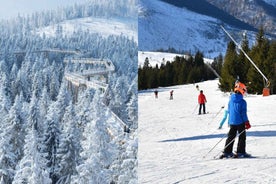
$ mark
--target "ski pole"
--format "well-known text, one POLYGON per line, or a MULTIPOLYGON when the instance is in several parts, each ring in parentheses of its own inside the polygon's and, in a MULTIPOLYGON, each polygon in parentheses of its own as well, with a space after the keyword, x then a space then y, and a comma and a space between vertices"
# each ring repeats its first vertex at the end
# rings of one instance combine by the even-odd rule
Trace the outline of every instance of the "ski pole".
POLYGON ((203 158, 207 158, 206 157, 220 142, 229 134, 225 134, 212 148, 203 156, 203 158))
POLYGON ((225 106, 222 106, 219 111, 215 114, 215 117, 214 115, 209 123, 208 121, 208 125, 212 123, 213 121, 221 111, 224 107, 225 106))
MULTIPOLYGON (((241 132, 233 139, 226 145, 225 146, 222 152, 232 143, 235 141, 236 137, 238 137, 243 133, 245 132, 245 129, 241 132)), ((213 157, 215 158, 221 153, 219 152, 218 154, 213 157)))
POLYGON ((217 112, 213 118, 214 119, 221 111, 224 107, 223 105, 220 110, 217 112))
POLYGON ((193 113, 191 114, 194 114, 198 106, 198 104, 197 104, 194 109, 193 113))

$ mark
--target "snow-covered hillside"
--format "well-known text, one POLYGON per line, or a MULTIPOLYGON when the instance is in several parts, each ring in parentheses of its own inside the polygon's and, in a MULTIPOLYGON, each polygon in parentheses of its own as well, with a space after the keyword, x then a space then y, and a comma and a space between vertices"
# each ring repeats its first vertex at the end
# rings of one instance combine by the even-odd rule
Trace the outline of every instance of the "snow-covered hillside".
POLYGON ((126 36, 131 39, 133 38, 137 43, 137 19, 133 18, 134 17, 128 18, 121 18, 123 17, 114 18, 106 19, 108 18, 90 17, 85 17, 87 18, 83 18, 63 21, 63 22, 49 26, 41 28, 35 31, 37 34, 41 35, 45 34, 45 36, 56 36, 56 31, 58 26, 61 26, 62 31, 63 29, 63 34, 67 35, 71 35, 79 30, 88 31, 91 33, 97 33, 105 37, 112 35, 118 35, 116 36, 122 35, 126 36))
POLYGON ((248 116, 252 126, 247 132, 247 152, 258 158, 246 159, 213 160, 214 156, 218 156, 224 147, 226 134, 228 131, 227 123, 225 123, 222 129, 218 129, 221 120, 223 116, 223 110, 221 107, 228 104, 229 94, 221 92, 218 88, 218 80, 197 83, 199 88, 203 90, 207 99, 206 107, 209 114, 203 115, 197 115, 198 110, 197 103, 197 97, 199 93, 196 88, 196 84, 159 88, 159 97, 155 100, 153 90, 140 91, 138 96, 139 114, 139 148, 138 153, 139 165, 138 173, 139 183, 157 184, 162 183, 182 183, 180 184, 200 183, 276 183, 276 178, 274 173, 276 172, 276 158, 275 154, 276 150, 276 119, 275 110, 276 95, 266 97, 255 95, 248 95, 245 97, 248 107, 248 116), (174 100, 169 100, 170 90, 174 90, 174 100), (214 150, 207 154, 209 150, 219 142, 223 137, 223 140, 216 146, 214 150))
MULTIPOLYGON (((159 0, 155 0, 149 1, 145 0, 141 0, 139 6, 139 11, 138 26, 139 50, 144 51, 155 51, 159 49, 167 49, 171 46, 177 50, 190 52, 193 54, 199 50, 204 53, 205 57, 212 58, 217 56, 221 53, 225 53, 227 44, 229 40, 219 25, 223 25, 237 35, 236 39, 240 40, 243 31, 241 31, 225 24, 218 19, 196 13, 184 8, 180 8, 163 2, 159 0)), ((247 32, 250 40, 254 37, 252 32, 247 32)))
POLYGON ((173 59, 177 56, 182 56, 179 54, 172 53, 154 52, 145 52, 139 51, 138 54, 138 66, 143 66, 145 60, 147 57, 149 61, 151 66, 154 67, 157 65, 159 66, 163 63, 161 62, 173 61, 173 59))
POLYGON ((276 1, 274 0, 262 0, 269 4, 275 7, 276 7, 276 1))

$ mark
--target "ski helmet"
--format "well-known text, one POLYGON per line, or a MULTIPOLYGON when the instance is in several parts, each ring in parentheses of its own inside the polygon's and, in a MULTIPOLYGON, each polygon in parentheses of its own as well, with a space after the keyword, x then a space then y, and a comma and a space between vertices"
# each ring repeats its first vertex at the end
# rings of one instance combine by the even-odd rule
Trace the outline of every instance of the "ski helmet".
POLYGON ((245 84, 241 83, 242 82, 239 82, 235 83, 234 93, 235 92, 240 92, 243 96, 245 94, 247 90, 245 84))

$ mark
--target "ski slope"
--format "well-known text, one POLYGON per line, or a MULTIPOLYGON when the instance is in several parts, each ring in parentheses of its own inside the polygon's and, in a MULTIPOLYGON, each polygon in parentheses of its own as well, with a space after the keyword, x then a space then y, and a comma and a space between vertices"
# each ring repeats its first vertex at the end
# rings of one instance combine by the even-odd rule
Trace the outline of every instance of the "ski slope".
POLYGON ((36 30, 35 33, 41 35, 39 36, 43 36, 44 33, 46 37, 51 37, 55 36, 55 33, 57 29, 57 26, 61 26, 64 34, 66 35, 70 35, 79 30, 89 31, 91 33, 97 33, 104 37, 107 37, 111 35, 115 35, 117 36, 122 35, 126 36, 131 39, 133 38, 137 43, 138 38, 137 37, 137 19, 131 18, 123 18, 119 17, 107 18, 85 17, 87 18, 84 18, 69 20, 64 21, 59 24, 55 24, 45 27, 36 30))
MULTIPOLYGON (((225 144, 225 136, 229 129, 226 121, 222 129, 218 129, 220 121, 224 113, 221 107, 227 105, 229 97, 229 93, 223 93, 218 88, 218 80, 213 80, 200 83, 197 83, 206 96, 207 100, 206 108, 209 113, 204 115, 198 115, 197 98, 199 91, 197 91, 195 84, 159 88, 158 100, 154 98, 154 89, 139 92, 138 98, 139 110, 139 149, 138 153, 139 163, 138 173, 139 183, 157 184, 196 183, 228 183, 232 184, 245 183, 276 183, 276 118, 275 111, 276 95, 265 97, 258 95, 248 95, 245 97, 248 107, 248 116, 252 127, 247 132, 247 152, 258 158, 247 159, 214 159, 215 156, 219 156, 225 144), (169 101, 169 91, 174 89, 174 99, 169 101), (219 142, 223 137, 223 140, 207 155, 208 151, 219 142)), ((235 152, 237 140, 234 145, 235 152)))

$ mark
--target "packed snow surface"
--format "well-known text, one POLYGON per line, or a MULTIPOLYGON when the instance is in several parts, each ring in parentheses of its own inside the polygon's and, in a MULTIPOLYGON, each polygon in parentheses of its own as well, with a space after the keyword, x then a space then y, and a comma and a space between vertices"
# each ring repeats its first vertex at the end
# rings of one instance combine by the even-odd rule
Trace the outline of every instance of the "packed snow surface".
MULTIPOLYGON (((252 126, 247 132, 247 142, 246 151, 257 158, 243 159, 213 159, 220 155, 225 143, 226 135, 229 129, 226 121, 221 130, 218 128, 224 112, 223 106, 227 106, 229 98, 229 93, 223 93, 218 88, 218 80, 214 80, 193 84, 158 88, 159 94, 157 100, 154 96, 154 89, 139 92, 138 98, 139 110, 139 148, 138 152, 139 164, 138 174, 139 183, 157 184, 178 183, 238 183, 276 183, 276 121, 275 107, 276 101, 276 95, 272 95, 265 97, 261 95, 248 95, 244 97, 247 102, 249 120, 252 126), (203 90, 207 100, 206 108, 208 113, 204 115, 198 115, 197 99, 199 92, 196 88, 196 84, 203 90), (169 100, 170 90, 174 90, 174 100, 169 100), (208 152, 218 143, 218 144, 209 154, 208 152)), ((237 138, 234 145, 234 151, 236 150, 237 138)))
POLYGON ((109 18, 103 18, 88 17, 84 18, 69 20, 64 21, 59 24, 54 24, 37 30, 36 33, 42 36, 44 33, 46 37, 47 36, 55 36, 55 33, 57 29, 57 26, 61 26, 63 31, 65 35, 71 35, 74 31, 76 32, 79 30, 88 31, 91 33, 97 33, 104 37, 107 37, 111 35, 118 35, 116 36, 122 35, 126 36, 132 39, 132 38, 137 42, 138 38, 137 37, 137 19, 133 18, 120 18, 122 17, 115 18, 117 17, 109 18))

